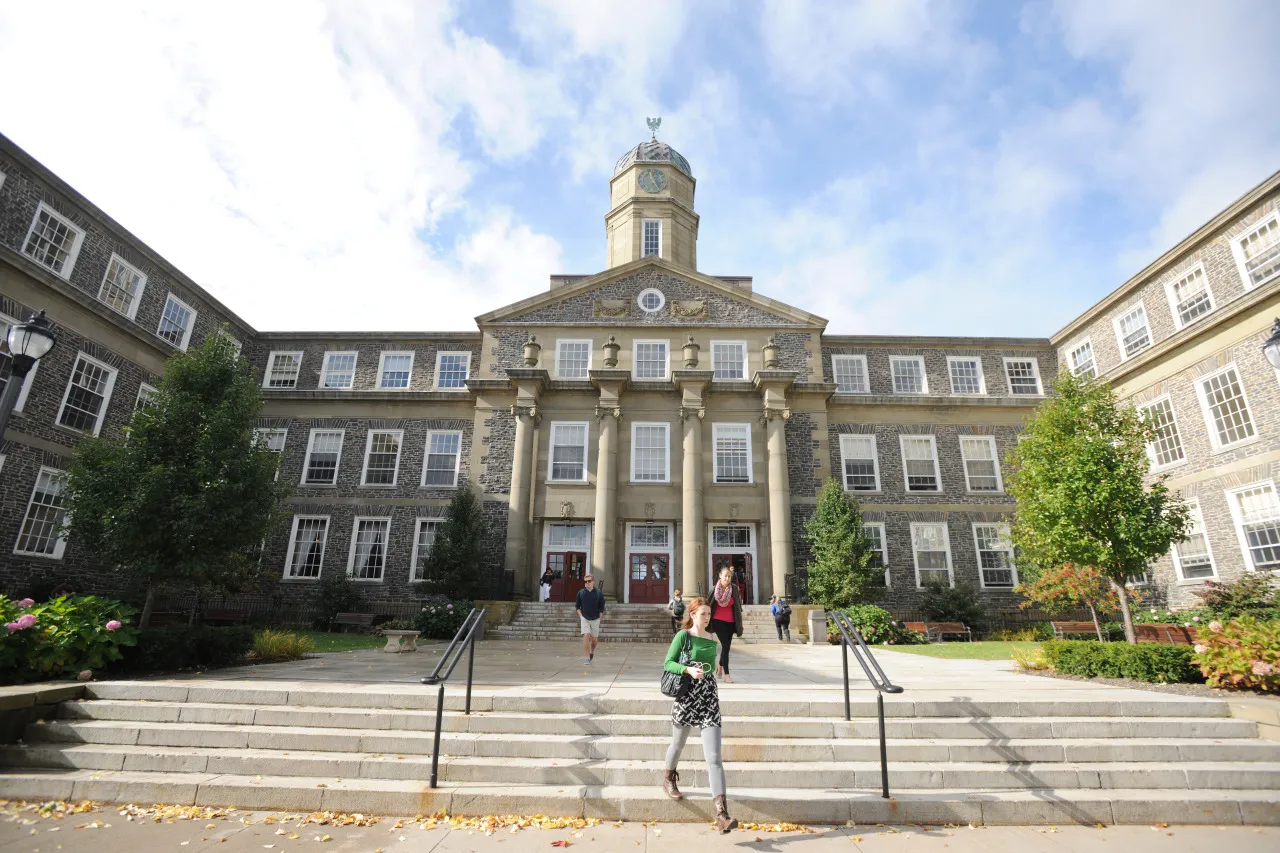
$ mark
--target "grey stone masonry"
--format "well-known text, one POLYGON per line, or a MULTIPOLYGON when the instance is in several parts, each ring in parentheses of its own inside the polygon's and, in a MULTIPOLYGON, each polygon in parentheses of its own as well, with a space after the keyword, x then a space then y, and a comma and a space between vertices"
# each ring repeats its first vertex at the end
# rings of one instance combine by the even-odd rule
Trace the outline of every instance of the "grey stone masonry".
MULTIPOLYGON (((272 352, 303 352, 302 360, 296 386, 293 390, 318 390, 327 352, 357 352, 354 380, 351 391, 379 391, 380 369, 382 352, 412 352, 414 356, 409 387, 407 391, 434 391, 437 356, 438 352, 464 352, 470 354, 469 377, 478 376, 481 347, 477 339, 469 340, 446 339, 432 340, 424 334, 420 340, 391 339, 374 343, 358 340, 344 340, 340 337, 312 340, 268 337, 261 339, 252 356, 254 373, 261 385, 272 352)), ((267 389, 269 397, 272 389, 267 389)))
POLYGON ((787 453, 789 490, 792 497, 814 497, 817 493, 817 471, 820 467, 817 455, 820 442, 813 435, 814 426, 812 417, 805 413, 793 413, 785 424, 785 436, 787 453))
POLYGON ((488 429, 488 436, 484 439, 485 451, 481 458, 482 471, 479 480, 482 489, 489 494, 506 494, 510 493, 516 424, 514 416, 509 410, 494 409, 484 421, 488 429))
MULTIPOLYGON (((492 333, 499 346, 491 348, 490 354, 494 357, 489 366, 489 374, 505 379, 505 369, 524 367, 523 352, 523 347, 529 336, 529 331, 525 329, 516 330, 504 329, 497 329, 492 333)), ((542 364, 546 364, 545 349, 542 364)), ((548 347, 554 345, 548 342, 548 347)))
POLYGON ((779 369, 798 372, 798 381, 809 381, 813 375, 813 354, 808 347, 811 337, 809 333, 791 332, 778 332, 773 336, 778 347, 779 369))
MULTIPOLYGON (((866 357, 871 395, 895 395, 891 370, 891 358, 895 356, 920 356, 924 361, 928 396, 953 396, 947 356, 975 357, 981 360, 987 396, 1011 397, 1004 358, 1032 358, 1036 360, 1043 393, 1047 394, 1056 378, 1058 366, 1057 356, 1045 340, 1043 348, 999 348, 983 347, 981 339, 974 339, 971 346, 939 347, 922 347, 918 345, 887 346, 878 341, 873 344, 845 343, 843 338, 838 346, 824 343, 822 350, 822 368, 825 381, 834 382, 832 355, 860 355, 866 357)), ((1018 396, 1023 399, 1036 400, 1035 396, 1018 396)))

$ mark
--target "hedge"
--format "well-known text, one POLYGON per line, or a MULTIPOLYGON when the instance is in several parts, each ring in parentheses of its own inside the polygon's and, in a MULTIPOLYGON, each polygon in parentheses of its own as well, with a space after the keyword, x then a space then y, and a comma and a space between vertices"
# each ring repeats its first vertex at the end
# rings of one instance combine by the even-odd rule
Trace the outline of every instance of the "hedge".
POLYGON ((1131 645, 1127 643, 1071 640, 1053 640, 1043 643, 1045 657, 1054 670, 1064 674, 1092 677, 1124 678, 1153 683, 1200 683, 1205 680, 1198 666, 1192 661, 1193 649, 1189 647, 1149 643, 1131 645))

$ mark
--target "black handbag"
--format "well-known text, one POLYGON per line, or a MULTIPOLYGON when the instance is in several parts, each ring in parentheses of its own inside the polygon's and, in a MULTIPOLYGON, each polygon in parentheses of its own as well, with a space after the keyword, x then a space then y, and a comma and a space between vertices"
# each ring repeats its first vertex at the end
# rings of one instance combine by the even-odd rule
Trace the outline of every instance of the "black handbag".
MULTIPOLYGON (((660 686, 662 694, 677 699, 684 698, 692 688, 692 677, 686 673, 677 674, 664 669, 661 677, 660 686)), ((692 665, 691 648, 692 648, 691 635, 685 630, 685 637, 678 660, 681 665, 686 667, 692 665)))

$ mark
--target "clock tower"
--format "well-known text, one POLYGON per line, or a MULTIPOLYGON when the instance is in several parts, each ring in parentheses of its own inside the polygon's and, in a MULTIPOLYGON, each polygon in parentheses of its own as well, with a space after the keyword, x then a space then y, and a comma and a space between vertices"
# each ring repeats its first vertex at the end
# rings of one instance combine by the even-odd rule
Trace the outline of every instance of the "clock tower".
POLYGON ((652 138, 635 146, 618 160, 611 181, 611 207, 605 218, 607 241, 607 269, 646 257, 655 255, 679 266, 696 269, 696 243, 699 217, 694 210, 695 181, 688 161, 670 146, 655 139, 661 119, 648 119, 652 138))

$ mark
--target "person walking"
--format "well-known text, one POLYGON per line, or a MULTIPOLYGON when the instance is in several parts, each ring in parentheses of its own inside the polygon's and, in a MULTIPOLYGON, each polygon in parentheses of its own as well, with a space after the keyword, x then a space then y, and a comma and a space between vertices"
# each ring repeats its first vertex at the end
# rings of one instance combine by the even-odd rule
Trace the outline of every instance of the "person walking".
POLYGON ((791 608, 784 599, 774 595, 771 600, 771 612, 773 616, 779 640, 784 640, 784 631, 786 643, 791 641, 789 628, 791 613, 791 608))
POLYGON ((584 577, 585 586, 577 592, 575 610, 579 614, 585 655, 584 664, 589 666, 600 641, 600 622, 605 609, 605 601, 603 593, 594 588, 594 577, 589 574, 584 577))
POLYGON ((722 675, 727 683, 734 683, 729 671, 729 653, 732 640, 735 635, 741 637, 743 633, 742 608, 742 598, 738 586, 733 581, 733 572, 727 567, 721 570, 717 585, 713 588, 712 605, 711 629, 720 642, 720 656, 717 675, 722 675))
POLYGON ((716 681, 711 672, 716 660, 716 637, 707 631, 712 619, 712 607, 706 599, 697 597, 690 602, 682 623, 683 628, 673 639, 664 663, 664 671, 690 676, 691 682, 686 694, 675 699, 672 706, 672 736, 664 764, 664 790, 669 797, 679 800, 684 798, 678 787, 677 765, 691 728, 696 726, 700 729, 704 758, 716 813, 715 825, 722 835, 737 827, 738 821, 728 816, 725 775, 722 754, 722 722, 716 681), (687 638, 689 644, 687 665, 679 661, 687 638))
POLYGON ((686 611, 686 605, 682 598, 681 590, 675 589, 668 603, 668 609, 671 616, 671 621, 673 634, 679 630, 686 611))
POLYGON ((550 567, 547 568, 540 579, 540 601, 545 602, 549 600, 551 592, 551 586, 555 579, 555 577, 550 567))

